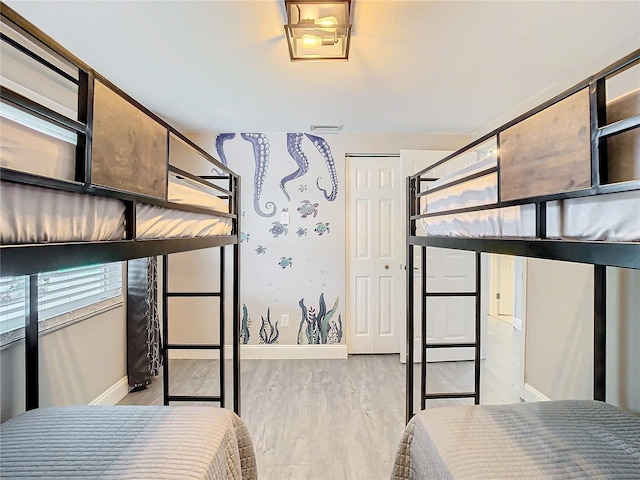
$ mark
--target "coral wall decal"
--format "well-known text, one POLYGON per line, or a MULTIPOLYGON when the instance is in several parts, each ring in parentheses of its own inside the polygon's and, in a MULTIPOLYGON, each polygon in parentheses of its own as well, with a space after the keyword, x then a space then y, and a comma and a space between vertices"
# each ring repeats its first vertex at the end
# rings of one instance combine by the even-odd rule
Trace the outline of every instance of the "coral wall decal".
POLYGON ((278 326, 278 321, 275 322, 275 325, 272 324, 270 318, 270 309, 267 309, 267 318, 261 316, 262 324, 259 332, 260 338, 260 344, 273 344, 277 343, 279 335, 278 326), (267 333, 267 327, 269 331, 267 333))
POLYGON ((274 202, 269 201, 264 205, 271 211, 267 212, 263 212, 259 202, 267 172, 270 152, 270 147, 268 139, 264 133, 241 133, 241 137, 252 144, 255 162, 254 189, 254 209, 261 217, 271 217, 275 215, 277 207, 274 202))
POLYGON ((309 344, 333 344, 341 342, 343 332, 342 328, 341 315, 339 315, 337 321, 333 318, 338 308, 339 298, 337 298, 331 310, 327 311, 323 292, 319 299, 319 307, 317 311, 312 307, 307 308, 304 303, 304 298, 298 302, 302 312, 302 316, 298 332, 297 344, 304 344, 303 331, 309 344))
POLYGON ((246 306, 244 303, 242 308, 243 312, 241 323, 240 340, 241 344, 249 344, 250 335, 249 326, 251 325, 251 321, 248 315, 248 311, 246 306))

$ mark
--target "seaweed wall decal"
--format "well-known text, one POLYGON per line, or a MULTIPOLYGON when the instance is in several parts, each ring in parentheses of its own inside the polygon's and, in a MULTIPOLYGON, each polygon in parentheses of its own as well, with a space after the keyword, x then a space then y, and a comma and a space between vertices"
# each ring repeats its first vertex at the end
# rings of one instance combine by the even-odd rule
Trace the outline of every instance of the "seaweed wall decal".
POLYGON ((240 340, 241 344, 249 344, 250 335, 249 326, 251 325, 251 321, 248 315, 248 311, 246 306, 247 305, 243 304, 243 313, 241 323, 240 340))
POLYGON ((312 307, 307 308, 304 303, 304 298, 298 302, 302 312, 302 316, 298 332, 297 341, 298 344, 304 344, 303 331, 305 333, 308 344, 327 344, 340 343, 342 336, 342 327, 341 314, 336 321, 333 317, 338 308, 339 298, 337 298, 331 310, 327 311, 323 293, 321 293, 319 300, 319 307, 317 311, 312 307))
POLYGON ((272 324, 270 318, 270 309, 267 309, 267 318, 261 316, 262 324, 259 332, 260 336, 260 344, 273 344, 277 343, 279 335, 278 326, 278 321, 275 322, 275 325, 272 324), (269 332, 267 332, 267 327, 269 328, 269 332))

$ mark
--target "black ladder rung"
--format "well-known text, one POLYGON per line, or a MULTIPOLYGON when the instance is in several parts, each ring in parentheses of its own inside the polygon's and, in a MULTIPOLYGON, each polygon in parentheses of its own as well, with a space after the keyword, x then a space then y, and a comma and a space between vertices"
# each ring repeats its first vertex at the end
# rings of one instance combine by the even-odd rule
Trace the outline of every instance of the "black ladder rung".
POLYGON ((176 395, 168 395, 168 401, 177 401, 210 402, 221 402, 222 400, 221 396, 198 396, 176 395))
POLYGON ((166 295, 168 297, 220 297, 222 293, 218 292, 167 292, 166 295))
POLYGON ((475 392, 457 392, 455 393, 434 393, 425 395, 425 399, 429 400, 430 399, 444 399, 467 398, 475 398, 476 394, 475 392))
POLYGON ((472 296, 474 297, 478 295, 476 292, 426 292, 425 295, 427 297, 461 297, 472 296))
POLYGON ((209 349, 214 350, 221 350, 221 344, 167 344, 166 347, 168 349, 194 350, 205 350, 209 349))
POLYGON ((448 343, 430 344, 426 344, 425 347, 429 349, 450 348, 458 348, 477 347, 477 343, 448 343))

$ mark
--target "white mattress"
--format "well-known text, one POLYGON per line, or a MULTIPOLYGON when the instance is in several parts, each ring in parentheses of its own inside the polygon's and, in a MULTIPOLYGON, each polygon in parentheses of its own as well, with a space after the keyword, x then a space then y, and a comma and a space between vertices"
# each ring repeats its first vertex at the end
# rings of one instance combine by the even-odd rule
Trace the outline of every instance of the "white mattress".
MULTIPOLYGON (((640 191, 627 192, 549 202, 547 212, 547 236, 551 238, 581 240, 624 241, 640 241, 640 191)), ((535 238, 535 206, 531 204, 518 206, 490 209, 460 214, 423 218, 422 223, 425 233, 430 236, 458 237, 535 238)), ((438 191, 426 196, 426 205, 422 213, 442 212, 447 210, 493 204, 497 202, 497 175, 494 173, 438 191)), ((438 185, 445 185, 460 177, 487 170, 495 165, 495 159, 489 158, 431 184, 427 190, 438 185)))
POLYGON ((593 401, 556 401, 507 405, 434 408, 418 413, 405 428, 396 455, 391 480, 449 480, 453 479, 476 480, 515 479, 602 479, 637 480, 640 476, 640 418, 622 411, 611 405, 593 401))
MULTIPOLYGON (((136 216, 136 239, 205 237, 223 235, 230 235, 232 228, 231 218, 187 212, 143 204, 138 204, 136 216)), ((228 212, 228 204, 216 196, 187 181, 170 176, 168 186, 168 199, 172 202, 209 208, 222 212, 228 212)))
POLYGON ((21 185, 8 182, 0 182, 0 244, 24 244, 54 242, 102 240, 117 240, 124 238, 125 226, 125 208, 122 201, 78 193, 66 192, 26 185, 21 185))
MULTIPOLYGON (((17 184, 0 182, 0 244, 20 244, 77 241, 123 240, 125 231, 125 206, 119 200, 17 184)), ((188 212, 138 203, 136 214, 137 224, 137 238, 142 239, 202 237, 230 234, 232 229, 231 218, 188 212)), ((178 182, 169 182, 169 201, 201 206, 227 212, 227 204, 219 198, 178 182)))
POLYGON ((253 446, 247 430, 242 420, 229 410, 212 407, 100 406, 79 406, 36 409, 25 413, 0 425, 0 478, 103 479, 143 479, 166 480, 200 479, 217 480, 255 480, 257 475, 253 446))

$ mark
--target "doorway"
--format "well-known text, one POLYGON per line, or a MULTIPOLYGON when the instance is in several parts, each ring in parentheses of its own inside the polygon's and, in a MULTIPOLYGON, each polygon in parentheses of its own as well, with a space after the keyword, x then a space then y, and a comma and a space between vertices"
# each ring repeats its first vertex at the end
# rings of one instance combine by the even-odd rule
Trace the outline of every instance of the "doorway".
POLYGON ((490 305, 490 315, 495 318, 511 325, 513 325, 514 314, 515 310, 515 257, 508 255, 492 254, 490 264, 490 296, 491 300, 490 305))
POLYGON ((402 165, 399 155, 347 155, 347 312, 347 345, 349 354, 399 353, 402 338, 399 326, 404 318, 404 230, 402 226, 404 213, 402 165))

